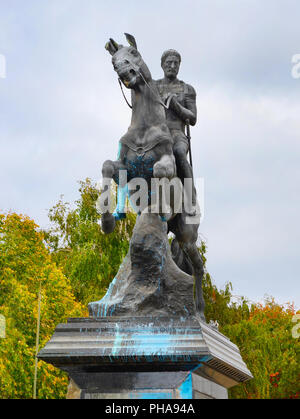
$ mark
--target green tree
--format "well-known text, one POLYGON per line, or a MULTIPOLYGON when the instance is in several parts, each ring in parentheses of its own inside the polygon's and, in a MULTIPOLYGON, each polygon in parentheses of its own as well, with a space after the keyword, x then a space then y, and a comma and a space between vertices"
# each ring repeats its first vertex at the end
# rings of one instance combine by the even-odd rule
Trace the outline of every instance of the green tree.
POLYGON ((82 302, 86 307, 89 302, 101 299, 104 295, 110 283, 116 274, 122 261, 128 252, 130 239, 135 222, 136 215, 129 211, 125 220, 117 223, 115 231, 110 236, 103 233, 100 226, 100 216, 96 208, 96 202, 100 193, 89 179, 85 181, 80 183, 79 193, 80 197, 75 203, 75 207, 71 208, 70 204, 65 202, 61 199, 49 212, 49 218, 52 223, 52 228, 45 233, 46 240, 51 250, 52 258, 71 281, 72 288, 77 300, 82 302))
POLYGON ((239 347, 243 359, 254 376, 253 380, 239 386, 234 387, 230 392, 230 398, 252 398, 263 399, 286 398, 299 398, 300 394, 300 381, 299 358, 300 341, 292 337, 292 318, 295 313, 293 306, 288 304, 284 305, 277 304, 273 299, 269 299, 263 304, 257 304, 253 305, 248 319, 244 319, 236 323, 228 324, 222 327, 221 331, 233 341, 239 347))
MULTIPOLYGON (((44 346, 51 336, 57 324, 64 321, 69 317, 80 316, 84 313, 81 304, 75 301, 69 281, 52 260, 48 250, 43 241, 43 234, 37 231, 38 226, 28 217, 15 214, 0 214, 0 313, 6 317, 6 339, 0 339, 0 398, 31 398, 33 393, 33 386, 38 293, 40 282, 42 286, 41 324, 40 331, 40 345, 44 346)), ((38 370, 38 398, 60 398, 66 395, 67 376, 49 365, 40 362, 38 370)))

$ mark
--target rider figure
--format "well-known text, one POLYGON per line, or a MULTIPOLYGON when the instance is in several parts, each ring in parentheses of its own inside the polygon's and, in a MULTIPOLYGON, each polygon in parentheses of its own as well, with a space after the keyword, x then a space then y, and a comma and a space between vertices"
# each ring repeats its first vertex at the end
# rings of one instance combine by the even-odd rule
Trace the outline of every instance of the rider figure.
POLYGON ((179 71, 181 60, 180 54, 176 50, 170 49, 163 53, 161 60, 161 66, 164 72, 164 78, 156 81, 157 88, 165 104, 169 104, 166 114, 167 123, 173 139, 173 152, 176 160, 177 174, 183 183, 185 178, 192 178, 192 190, 186 189, 186 197, 188 205, 185 206, 186 210, 189 208, 192 211, 186 211, 190 215, 194 215, 195 211, 191 207, 191 203, 195 209, 196 201, 196 194, 194 186, 192 168, 187 159, 187 155, 189 148, 189 144, 188 139, 185 133, 185 127, 187 122, 193 126, 196 124, 197 115, 196 102, 196 92, 192 86, 181 81, 177 77, 179 71))

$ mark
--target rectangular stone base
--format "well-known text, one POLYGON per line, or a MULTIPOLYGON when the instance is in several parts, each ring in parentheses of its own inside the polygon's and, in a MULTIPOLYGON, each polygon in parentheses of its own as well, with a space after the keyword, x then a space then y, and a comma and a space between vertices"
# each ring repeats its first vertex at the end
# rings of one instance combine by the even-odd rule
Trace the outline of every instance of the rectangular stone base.
POLYGON ((38 358, 67 372, 72 381, 68 394, 69 398, 129 398, 136 399, 147 398, 160 399, 226 398, 228 388, 251 379, 252 375, 243 361, 238 348, 227 338, 215 329, 195 317, 154 318, 150 317, 107 317, 105 318, 91 318, 69 319, 67 324, 58 325, 52 338, 39 353, 38 358))
POLYGON ((74 374, 69 385, 67 399, 228 399, 227 389, 195 373, 186 372, 159 372, 137 373, 86 373, 74 374))

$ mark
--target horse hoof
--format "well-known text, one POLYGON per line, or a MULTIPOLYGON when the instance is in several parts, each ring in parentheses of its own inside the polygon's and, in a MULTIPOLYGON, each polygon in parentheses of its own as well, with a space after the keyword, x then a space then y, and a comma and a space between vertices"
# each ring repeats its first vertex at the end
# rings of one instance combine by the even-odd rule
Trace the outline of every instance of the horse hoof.
POLYGON ((103 214, 101 218, 101 226, 102 230, 105 234, 109 234, 113 232, 115 228, 116 222, 115 218, 112 214, 108 213, 104 214, 103 214))
POLYGON ((162 162, 157 162, 153 167, 153 174, 154 178, 160 178, 158 179, 165 178, 167 173, 166 171, 166 168, 160 163, 162 162))

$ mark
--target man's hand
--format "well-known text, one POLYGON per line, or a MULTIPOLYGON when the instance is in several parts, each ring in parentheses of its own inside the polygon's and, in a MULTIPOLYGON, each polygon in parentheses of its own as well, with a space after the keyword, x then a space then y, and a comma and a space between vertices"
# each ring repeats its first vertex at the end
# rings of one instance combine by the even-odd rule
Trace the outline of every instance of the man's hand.
POLYGON ((177 95, 176 94, 172 94, 168 96, 168 98, 167 107, 169 103, 169 107, 184 123, 188 118, 190 122, 190 125, 195 125, 196 121, 196 111, 195 100, 193 97, 191 101, 190 100, 186 100, 188 106, 186 107, 180 104, 177 99, 177 95))
POLYGON ((172 93, 168 93, 166 96, 165 103, 168 108, 174 110, 175 112, 176 104, 178 104, 176 97, 176 94, 172 93))

